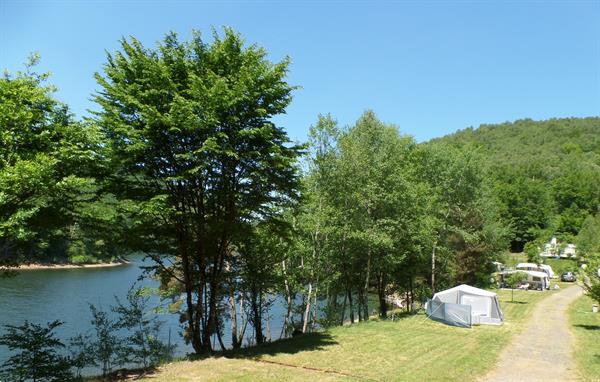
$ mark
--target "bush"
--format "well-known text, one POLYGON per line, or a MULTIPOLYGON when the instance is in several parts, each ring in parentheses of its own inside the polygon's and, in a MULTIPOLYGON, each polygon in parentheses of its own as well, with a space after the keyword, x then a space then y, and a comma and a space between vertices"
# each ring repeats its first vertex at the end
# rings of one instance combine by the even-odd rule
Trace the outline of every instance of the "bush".
POLYGON ((117 305, 111 309, 120 316, 116 324, 117 329, 127 329, 128 335, 123 342, 120 350, 122 355, 122 359, 135 364, 140 365, 146 368, 169 358, 172 351, 170 347, 159 340, 158 335, 162 323, 148 310, 150 292, 146 289, 136 289, 135 284, 128 291, 126 304, 117 299, 117 305))
POLYGON ((32 380, 37 381, 60 382, 72 380, 70 360, 66 357, 59 354, 59 350, 66 346, 55 336, 54 330, 64 323, 58 320, 49 323, 45 326, 35 324, 25 321, 21 326, 5 325, 6 332, 0 338, 0 344, 17 353, 8 359, 0 369, 2 377, 9 381, 19 382, 32 380))
POLYGON ((100 365, 102 368, 102 375, 105 376, 112 371, 115 366, 121 366, 126 362, 120 356, 120 351, 122 344, 122 340, 116 335, 118 328, 116 321, 110 318, 107 312, 99 309, 90 303, 90 309, 93 318, 91 322, 94 328, 94 336, 92 336, 89 345, 93 355, 90 364, 95 365, 100 365))

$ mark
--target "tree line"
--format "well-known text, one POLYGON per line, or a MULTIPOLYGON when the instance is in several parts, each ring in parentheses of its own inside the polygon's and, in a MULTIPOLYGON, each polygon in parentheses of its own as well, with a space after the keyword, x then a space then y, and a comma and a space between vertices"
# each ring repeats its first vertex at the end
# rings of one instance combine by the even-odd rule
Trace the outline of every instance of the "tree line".
MULTIPOLYGON (((230 336, 233 349, 241 347, 248 336, 255 345, 266 341, 264 324, 270 319, 270 308, 278 297, 286 305, 282 338, 324 327, 368 320, 374 313, 386 318, 392 295, 407 309, 435 291, 461 282, 483 286, 492 284, 493 264, 511 244, 529 241, 539 215, 546 197, 536 179, 519 178, 519 170, 498 169, 482 159, 481 148, 441 140, 420 144, 368 110, 351 126, 340 126, 331 115, 319 115, 305 144, 292 143, 284 129, 272 120, 286 111, 296 87, 286 81, 290 60, 269 62, 266 50, 256 45, 246 46, 241 36, 229 28, 206 42, 199 33, 183 43, 172 32, 152 49, 133 38, 121 40, 121 49, 108 55, 102 72, 94 75, 101 89, 93 97, 99 109, 89 118, 78 122, 53 95, 45 76, 33 72, 34 59, 25 71, 0 79, 0 248, 4 265, 33 261, 101 261, 132 252, 142 252, 154 260, 150 271, 160 282, 160 295, 182 319, 185 338, 199 355, 225 348, 224 336, 230 336), (230 333, 225 333, 225 322, 230 321, 230 333)), ((575 171, 556 195, 568 204, 588 181, 575 171)), ((578 207, 594 215, 598 205, 597 185, 578 207)), ((578 234, 580 220, 574 219, 578 234)), ((589 167, 595 177, 598 169, 589 167)))

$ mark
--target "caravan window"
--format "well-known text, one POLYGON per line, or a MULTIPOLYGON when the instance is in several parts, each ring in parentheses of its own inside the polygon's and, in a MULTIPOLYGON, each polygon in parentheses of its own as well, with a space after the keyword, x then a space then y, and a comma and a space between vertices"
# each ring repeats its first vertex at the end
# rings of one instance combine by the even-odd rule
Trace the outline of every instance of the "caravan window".
POLYGON ((533 281, 540 282, 541 280, 541 278, 539 277, 535 277, 534 275, 533 280, 533 281))

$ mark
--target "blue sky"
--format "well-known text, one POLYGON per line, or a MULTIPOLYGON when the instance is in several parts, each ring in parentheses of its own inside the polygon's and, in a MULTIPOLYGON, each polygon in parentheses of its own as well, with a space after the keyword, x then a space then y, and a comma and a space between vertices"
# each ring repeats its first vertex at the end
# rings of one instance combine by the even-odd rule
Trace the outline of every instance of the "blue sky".
POLYGON ((293 139, 304 140, 309 126, 315 122, 319 113, 331 113, 343 125, 353 123, 365 109, 373 109, 383 121, 398 125, 401 131, 423 141, 467 127, 526 118, 541 119, 560 117, 600 115, 600 0, 559 2, 555 1, 433 1, 429 2, 403 1, 372 2, 352 1, 296 2, 274 1, 247 2, 137 1, 29 1, 0 0, 0 69, 21 70, 29 52, 38 51, 42 57, 40 70, 53 72, 51 82, 60 88, 56 96, 70 105, 79 117, 95 106, 88 98, 97 87, 92 73, 102 70, 106 50, 114 52, 121 37, 132 35, 151 47, 169 30, 177 31, 182 38, 189 38, 192 29, 199 29, 209 40, 211 27, 230 26, 242 33, 248 42, 265 46, 274 61, 289 55, 293 61, 289 82, 301 86, 286 114, 276 120, 286 128, 293 139))

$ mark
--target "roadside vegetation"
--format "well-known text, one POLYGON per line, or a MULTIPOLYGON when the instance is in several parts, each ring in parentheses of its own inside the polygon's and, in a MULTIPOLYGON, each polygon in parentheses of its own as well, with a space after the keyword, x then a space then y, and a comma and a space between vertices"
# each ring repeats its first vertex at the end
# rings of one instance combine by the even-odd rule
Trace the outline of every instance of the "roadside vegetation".
POLYGON ((600 374, 600 313, 592 313, 592 304, 598 304, 598 302, 587 296, 583 296, 571 304, 569 311, 569 317, 572 329, 575 336, 575 340, 574 357, 579 367, 580 377, 586 381, 597 381, 600 374))

